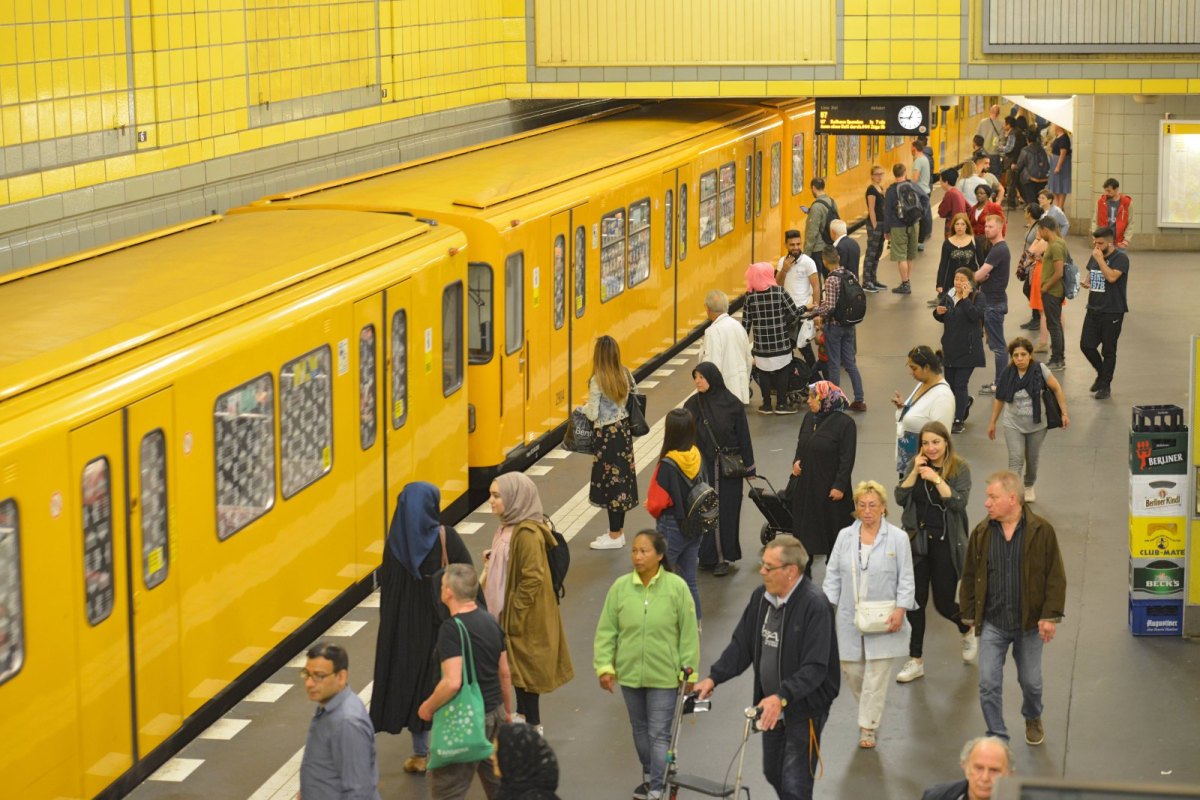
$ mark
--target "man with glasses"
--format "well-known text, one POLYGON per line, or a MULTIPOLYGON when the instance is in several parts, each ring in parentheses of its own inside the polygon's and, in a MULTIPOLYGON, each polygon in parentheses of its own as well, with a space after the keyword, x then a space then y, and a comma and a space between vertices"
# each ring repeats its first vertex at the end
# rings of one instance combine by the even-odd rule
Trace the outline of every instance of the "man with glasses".
POLYGON ((704 680, 695 685, 701 699, 709 698, 717 685, 732 679, 753 665, 754 679, 753 701, 760 712, 758 727, 764 732, 763 753, 764 775, 782 800, 811 800, 819 753, 820 736, 840 687, 839 660, 832 607, 817 584, 803 578, 809 557, 800 541, 789 534, 776 537, 764 548, 760 568, 764 585, 754 591, 729 643, 704 680))
POLYGON ((306 666, 300 672, 307 694, 318 706, 310 725, 300 771, 300 796, 305 800, 379 800, 374 728, 364 704, 348 685, 348 654, 341 646, 319 642, 307 652, 306 666))

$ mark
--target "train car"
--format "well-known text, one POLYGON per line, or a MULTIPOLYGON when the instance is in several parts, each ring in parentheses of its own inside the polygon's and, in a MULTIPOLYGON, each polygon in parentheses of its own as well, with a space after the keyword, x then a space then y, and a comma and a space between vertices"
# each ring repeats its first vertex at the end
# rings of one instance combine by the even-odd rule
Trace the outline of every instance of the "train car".
POLYGON ((438 484, 452 514, 466 512, 465 300, 468 256, 464 234, 395 215, 325 211, 310 213, 251 213, 201 220, 0 279, 0 334, 7 343, 0 355, 0 685, 7 745, 0 754, 0 780, 7 796, 28 800, 116 794, 162 762, 175 741, 192 737, 224 710, 221 694, 292 636, 306 640, 320 632, 306 623, 378 566, 392 497, 415 475, 438 484))

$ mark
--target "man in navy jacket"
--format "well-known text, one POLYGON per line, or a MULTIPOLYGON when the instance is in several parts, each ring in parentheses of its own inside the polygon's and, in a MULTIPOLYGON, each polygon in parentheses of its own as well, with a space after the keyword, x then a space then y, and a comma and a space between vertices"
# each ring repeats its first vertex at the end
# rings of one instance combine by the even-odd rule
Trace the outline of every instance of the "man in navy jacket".
POLYGON ((733 634, 731 642, 711 668, 708 677, 695 686, 702 700, 711 695, 716 685, 731 680, 752 665, 755 676, 753 702, 762 711, 758 725, 764 732, 763 753, 764 775, 782 800, 811 800, 821 733, 840 686, 840 668, 832 607, 818 585, 803 577, 809 556, 797 538, 783 534, 764 547, 760 569, 764 586, 755 590, 733 634))
POLYGON ((965 774, 965 779, 932 787, 923 793, 922 800, 991 800, 998 779, 1011 775, 1011 756, 1007 743, 1002 739, 984 736, 969 740, 962 750, 961 765, 965 774))

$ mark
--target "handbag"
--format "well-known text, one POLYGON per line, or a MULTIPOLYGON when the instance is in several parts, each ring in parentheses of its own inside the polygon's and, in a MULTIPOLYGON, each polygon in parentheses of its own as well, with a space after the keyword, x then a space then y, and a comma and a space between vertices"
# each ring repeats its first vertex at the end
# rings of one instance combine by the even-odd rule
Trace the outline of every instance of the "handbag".
POLYGON ((454 616, 459 632, 463 662, 463 683, 458 693, 434 713, 427 768, 433 769, 452 764, 476 762, 490 758, 493 752, 493 746, 487 735, 483 697, 477 680, 470 638, 462 621, 454 616))
POLYGON ((448 608, 442 601, 441 596, 442 580, 449 562, 446 541, 445 526, 439 526, 439 536, 441 551, 441 566, 430 578, 430 586, 432 594, 434 610, 439 625, 452 617, 448 608))
POLYGON ((700 403, 702 420, 707 429, 716 449, 719 472, 721 478, 745 478, 749 472, 739 451, 735 449, 726 448, 721 445, 711 425, 705 402, 701 398, 700 403))
POLYGON ((888 633, 888 619, 895 610, 896 606, 896 600, 863 601, 860 594, 857 575, 858 571, 858 564, 853 564, 851 568, 853 585, 855 597, 855 611, 854 620, 856 628, 863 634, 888 633))
POLYGON ((923 528, 919 527, 914 531, 909 531, 909 536, 912 554, 915 557, 919 556, 923 557, 928 555, 928 545, 929 537, 928 532, 923 528))
POLYGON ((578 406, 571 413, 564 436, 562 444, 563 448, 569 451, 587 454, 592 454, 594 449, 594 426, 578 406))
POLYGON ((645 413, 647 402, 646 396, 636 391, 631 373, 629 374, 630 382, 630 390, 626 402, 626 410, 628 415, 631 434, 636 437, 647 435, 649 431, 649 426, 646 420, 645 413))
POLYGON ((1047 429, 1052 429, 1061 428, 1063 423, 1063 416, 1061 407, 1055 394, 1048 385, 1043 384, 1042 399, 1047 425, 1047 429))

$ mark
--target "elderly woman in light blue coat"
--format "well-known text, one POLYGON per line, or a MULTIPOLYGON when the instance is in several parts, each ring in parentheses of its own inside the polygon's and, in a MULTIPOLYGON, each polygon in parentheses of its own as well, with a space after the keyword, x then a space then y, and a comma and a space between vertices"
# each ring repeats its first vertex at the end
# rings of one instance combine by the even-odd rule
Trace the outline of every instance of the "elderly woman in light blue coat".
POLYGON ((856 522, 840 531, 829 558, 823 588, 828 599, 837 607, 835 625, 842 668, 849 686, 859 704, 860 748, 874 748, 894 662, 907 653, 910 630, 905 611, 915 608, 915 585, 910 542, 904 530, 887 522, 887 491, 876 481, 863 481, 856 486, 853 494, 856 522), (896 605, 886 618, 886 632, 862 633, 856 622, 856 610, 860 599, 864 602, 892 601, 896 605))

